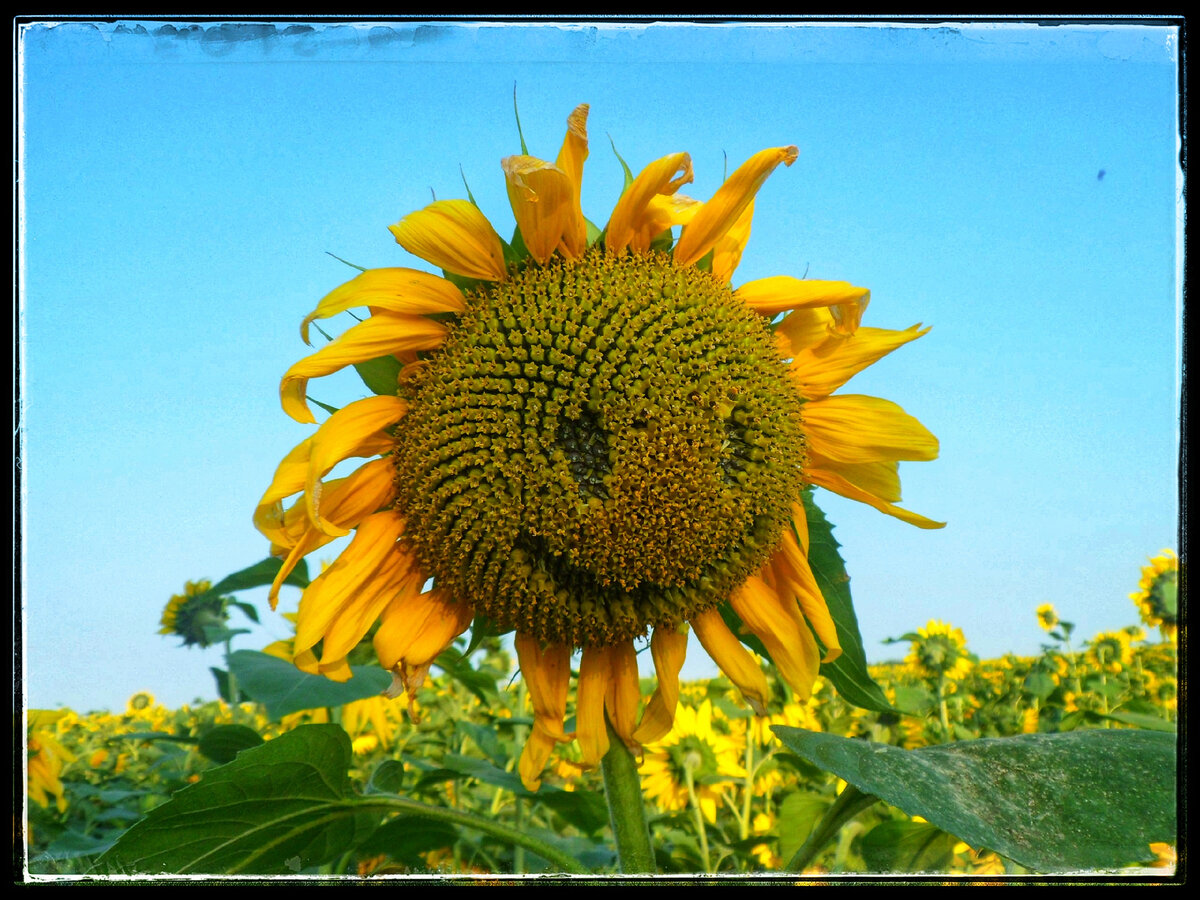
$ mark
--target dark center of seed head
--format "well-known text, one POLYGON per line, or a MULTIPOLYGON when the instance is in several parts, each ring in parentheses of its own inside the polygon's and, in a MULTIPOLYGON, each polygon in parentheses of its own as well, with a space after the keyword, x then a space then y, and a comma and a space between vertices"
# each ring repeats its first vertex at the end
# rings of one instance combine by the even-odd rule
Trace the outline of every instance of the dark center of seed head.
POLYGON ((764 563, 777 544, 803 484, 804 445, 799 396, 789 382, 767 327, 722 284, 703 271, 675 267, 666 255, 616 257, 595 250, 580 259, 530 267, 473 294, 443 348, 406 388, 411 409, 397 431, 395 454, 398 507, 407 518, 406 538, 438 583, 498 623, 555 643, 605 645, 643 634, 649 626, 674 625, 714 606, 764 563))

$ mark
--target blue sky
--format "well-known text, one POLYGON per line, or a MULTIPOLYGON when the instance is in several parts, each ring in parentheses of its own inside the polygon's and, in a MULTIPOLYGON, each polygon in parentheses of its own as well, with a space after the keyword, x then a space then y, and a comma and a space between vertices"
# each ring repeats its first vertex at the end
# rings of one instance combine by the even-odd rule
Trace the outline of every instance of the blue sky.
MULTIPOLYGON (((823 491, 818 499, 838 528, 869 659, 896 657, 882 641, 940 618, 961 628, 976 654, 1036 653, 1043 638, 1033 610, 1048 601, 1086 637, 1137 622, 1130 594, 1147 556, 1178 541, 1180 196, 1176 30, 1152 25, 657 24, 640 26, 435 23, 368 24, 77 23, 26 26, 20 33, 21 316, 24 494, 23 550, 24 674, 30 707, 122 708, 132 692, 148 689, 169 706, 216 696, 209 671, 221 652, 189 650, 156 633, 163 604, 189 580, 222 577, 267 555, 249 516, 283 453, 310 433, 279 410, 280 374, 305 352, 297 325, 321 296, 354 274, 327 252, 367 267, 423 264, 396 246, 386 227, 432 199, 464 196, 462 177, 503 235, 513 227, 498 160, 520 150, 511 108, 515 82, 530 153, 553 159, 574 105, 591 103, 583 211, 603 223, 623 184, 608 137, 635 170, 673 150, 691 152, 697 177, 687 193, 707 199, 724 172, 763 147, 798 144, 798 162, 775 173, 758 196, 752 239, 733 283, 778 274, 849 280, 873 291, 865 323, 893 329, 924 321, 933 331, 855 378, 847 390, 891 398, 925 423, 942 441, 937 462, 901 464, 906 506, 949 525, 925 532, 823 491)), ((258 591, 240 596, 263 609, 264 625, 235 644, 252 650, 289 633, 258 591)), ((309 393, 340 406, 365 392, 348 374, 315 382, 309 393)), ((707 674, 694 643, 688 673, 707 674)))

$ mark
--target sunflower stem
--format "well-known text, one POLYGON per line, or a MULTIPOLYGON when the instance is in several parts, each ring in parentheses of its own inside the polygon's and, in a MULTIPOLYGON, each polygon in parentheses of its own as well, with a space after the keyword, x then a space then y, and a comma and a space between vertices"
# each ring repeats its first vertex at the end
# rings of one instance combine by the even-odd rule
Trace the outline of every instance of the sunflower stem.
POLYGON ((878 798, 873 795, 864 794, 852 785, 848 784, 785 867, 786 872, 802 872, 841 828, 861 812, 877 802, 878 798))
POLYGON ((655 873, 654 856, 647 823, 637 766, 633 756, 605 717, 610 749, 602 758, 601 763, 606 798, 616 845, 619 869, 624 874, 655 873))

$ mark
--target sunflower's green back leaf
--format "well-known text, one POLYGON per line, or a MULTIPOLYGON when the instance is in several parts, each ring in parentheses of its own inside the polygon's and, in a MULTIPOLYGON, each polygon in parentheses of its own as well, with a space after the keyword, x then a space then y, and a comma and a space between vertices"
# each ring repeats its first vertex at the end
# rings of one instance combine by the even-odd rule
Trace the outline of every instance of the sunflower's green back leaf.
POLYGON ((354 364, 354 368, 366 387, 374 394, 379 395, 394 396, 397 392, 397 379, 402 367, 402 363, 394 356, 389 355, 354 364))
POLYGON ((594 246, 599 240, 603 232, 601 229, 590 220, 585 217, 586 239, 588 247, 594 246))
POLYGON ((463 653, 463 657, 469 657, 482 643, 487 637, 497 637, 512 631, 513 629, 502 630, 496 623, 481 613, 477 613, 472 622, 470 639, 467 648, 463 653))
POLYGON ((622 168, 624 175, 624 180, 622 194, 630 187, 634 181, 634 177, 628 165, 615 147, 615 143, 610 135, 610 143, 614 154, 618 160, 622 168))
POLYGON ((415 816, 402 815, 392 819, 377 829, 363 844, 359 849, 360 854, 369 857, 385 855, 393 861, 411 868, 418 872, 428 871, 428 864, 421 854, 454 845, 460 836, 457 829, 450 824, 415 816))
POLYGON ((352 801, 348 772, 352 754, 350 740, 341 727, 330 725, 302 726, 260 746, 244 751, 232 762, 203 774, 199 783, 184 788, 129 829, 96 863, 101 871, 126 874, 292 874, 325 863, 353 847, 375 827, 377 817, 357 810, 352 801))
POLYGON ((530 253, 526 245, 522 232, 518 226, 514 230, 512 239, 510 243, 504 245, 504 255, 505 263, 510 265, 515 264, 520 264, 529 259, 530 253))
POLYGON ((351 667, 353 677, 345 682, 335 682, 325 677, 304 673, 287 661, 258 651, 242 650, 228 655, 227 661, 243 693, 265 706, 268 716, 273 720, 301 710, 322 707, 337 707, 353 701, 379 694, 391 684, 391 677, 386 671, 374 666, 351 667))
MULTIPOLYGON (((210 589, 212 593, 224 594, 272 584, 282 565, 282 560, 274 557, 268 557, 260 562, 227 576, 210 589)), ((302 588, 308 587, 309 581, 306 560, 301 560, 282 583, 302 588)))
POLYGON ((1161 577, 1156 589, 1164 609, 1167 611, 1172 618, 1177 617, 1178 613, 1178 584, 1177 579, 1163 579, 1161 577))
POLYGON ((254 730, 245 726, 236 724, 218 726, 210 730, 200 738, 197 748, 202 755, 215 762, 222 764, 227 763, 235 759, 239 752, 263 744, 263 738, 254 730))
POLYGON ((437 656, 433 663, 453 679, 459 682, 484 703, 489 704, 497 700, 498 694, 495 679, 485 672, 477 670, 472 667, 468 658, 454 649, 447 649, 437 656))
POLYGON ((832 526, 813 499, 811 491, 804 491, 803 498, 809 532, 809 563, 835 625, 842 653, 835 661, 821 665, 820 671, 832 684, 843 699, 862 708, 878 711, 898 712, 889 703, 882 690, 869 675, 861 637, 851 599, 848 576, 838 550, 839 545, 832 535, 832 526))
POLYGON ((1151 860, 1150 842, 1175 842, 1175 737, 1164 733, 1123 729, 1094 729, 1061 734, 1037 734, 995 739, 979 739, 907 751, 896 747, 782 726, 772 729, 788 748, 858 788, 930 823, 977 848, 986 847, 1034 871, 1049 872, 1106 869, 1151 860))
POLYGON ((944 872, 952 860, 958 838, 926 822, 904 821, 884 821, 863 836, 860 843, 861 852, 869 870, 873 872, 944 872))

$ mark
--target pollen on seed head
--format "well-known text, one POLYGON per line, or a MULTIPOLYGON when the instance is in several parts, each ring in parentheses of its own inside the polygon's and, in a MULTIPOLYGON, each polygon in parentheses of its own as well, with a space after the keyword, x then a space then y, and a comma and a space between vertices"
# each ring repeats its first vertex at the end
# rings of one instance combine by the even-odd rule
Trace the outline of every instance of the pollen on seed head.
POLYGON ((773 552, 803 484, 804 445, 800 406, 767 327, 723 283, 692 267, 677 267, 664 255, 613 256, 596 250, 579 259, 532 266, 472 294, 440 353, 401 386, 412 406, 397 433, 394 457, 399 508, 407 518, 406 538, 437 582, 504 627, 516 627, 549 643, 601 646, 644 634, 649 626, 675 625, 722 601, 773 552))

